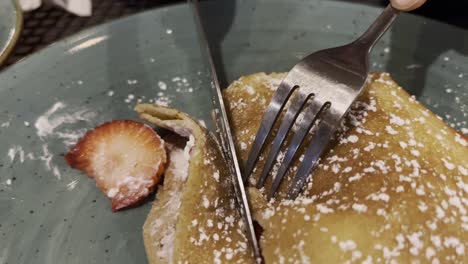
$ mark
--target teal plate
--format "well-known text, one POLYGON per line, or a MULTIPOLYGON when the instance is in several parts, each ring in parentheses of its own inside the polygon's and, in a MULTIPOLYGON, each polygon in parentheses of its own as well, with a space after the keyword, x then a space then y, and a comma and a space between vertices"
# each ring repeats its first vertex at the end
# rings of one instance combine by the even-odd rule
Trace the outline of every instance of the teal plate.
POLYGON ((16 0, 2 0, 0 3, 0 64, 4 61, 11 51, 17 40, 22 26, 22 12, 16 0))
MULTIPOLYGON (((97 189, 93 180, 66 165, 62 157, 69 148, 86 130, 106 121, 114 119, 138 118, 131 108, 139 101, 166 103, 189 113, 212 127, 210 120, 210 93, 207 66, 199 51, 198 40, 189 9, 184 3, 147 12, 88 30, 53 45, 9 68, 0 77, 0 264, 34 263, 145 263, 146 259, 140 230, 150 207, 149 202, 135 208, 116 213, 111 212, 109 201, 97 189)), ((229 82, 243 75, 260 71, 286 71, 300 58, 312 51, 349 42, 362 32, 379 13, 379 9, 333 1, 301 1, 260 0, 256 1, 210 1, 203 4, 203 13, 208 15, 208 30, 214 44, 216 54, 225 59, 217 62, 224 72, 224 82, 229 82)), ((466 128, 468 89, 468 33, 464 30, 404 13, 376 48, 372 58, 373 70, 390 71, 396 80, 429 107, 459 129, 466 128)))

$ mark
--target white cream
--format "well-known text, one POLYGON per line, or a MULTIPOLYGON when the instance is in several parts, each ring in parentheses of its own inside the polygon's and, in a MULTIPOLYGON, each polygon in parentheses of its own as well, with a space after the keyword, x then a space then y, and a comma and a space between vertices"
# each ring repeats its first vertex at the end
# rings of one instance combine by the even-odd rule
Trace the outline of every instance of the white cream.
POLYGON ((176 189, 172 189, 168 195, 170 197, 164 205, 164 212, 153 224, 151 232, 151 236, 158 232, 164 231, 165 233, 160 241, 161 247, 156 247, 156 255, 168 261, 168 263, 172 263, 174 247, 175 231, 175 226, 179 213, 183 191, 188 176, 189 168, 190 152, 195 144, 195 139, 193 135, 189 135, 189 138, 184 149, 174 148, 169 151, 169 158, 170 162, 167 170, 166 175, 171 174, 173 178, 171 180, 177 182, 181 187, 176 189), (169 228, 163 229, 158 228, 162 225, 160 219, 164 219, 168 222, 172 224, 169 228))

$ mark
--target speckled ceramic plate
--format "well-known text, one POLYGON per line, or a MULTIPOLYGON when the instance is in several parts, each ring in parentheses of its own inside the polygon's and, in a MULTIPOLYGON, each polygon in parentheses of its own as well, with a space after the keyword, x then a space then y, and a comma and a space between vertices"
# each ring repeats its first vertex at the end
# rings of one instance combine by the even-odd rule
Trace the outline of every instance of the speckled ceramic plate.
POLYGON ((19 7, 16 0, 2 0, 0 3, 0 64, 4 61, 15 44, 20 32, 22 25, 22 12, 19 7))
MULTIPOLYGON (((94 181, 78 171, 68 168, 62 158, 69 147, 85 130, 112 119, 137 118, 131 108, 139 101, 167 103, 206 121, 209 127, 210 93, 206 66, 200 54, 196 33, 189 8, 184 5, 176 5, 137 15, 89 30, 57 43, 6 70, 0 77, 0 263, 146 263, 146 258, 142 241, 141 228, 150 207, 149 202, 136 208, 116 213, 111 212, 109 201, 96 189, 94 181)), ((202 13, 209 14, 209 32, 218 55, 222 53, 224 60, 217 63, 223 67, 226 83, 242 75, 259 71, 285 71, 304 55, 315 50, 348 42, 361 33, 381 10, 363 6, 330 1, 304 1, 260 0, 256 1, 210 1, 204 4, 202 13)), ((373 69, 390 71, 398 82, 437 113, 459 128, 466 127, 468 80, 468 33, 460 29, 409 15, 401 15, 393 28, 376 48, 372 59, 373 69)))

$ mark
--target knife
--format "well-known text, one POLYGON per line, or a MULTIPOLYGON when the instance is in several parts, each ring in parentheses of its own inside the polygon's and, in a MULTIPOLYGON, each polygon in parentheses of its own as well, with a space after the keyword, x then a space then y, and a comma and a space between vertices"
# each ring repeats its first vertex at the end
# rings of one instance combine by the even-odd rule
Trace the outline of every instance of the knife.
POLYGON ((253 250, 253 253, 257 263, 261 263, 262 259, 254 227, 248 198, 240 168, 228 119, 218 78, 211 51, 202 22, 199 10, 199 4, 198 0, 188 0, 191 7, 200 39, 200 45, 203 53, 206 57, 208 59, 212 81, 211 86, 215 93, 212 99, 214 108, 213 112, 215 121, 217 127, 216 131, 221 144, 221 148, 224 156, 228 163, 230 172, 233 177, 233 181, 237 202, 239 207, 240 213, 243 218, 246 229, 245 232, 248 240, 253 250))

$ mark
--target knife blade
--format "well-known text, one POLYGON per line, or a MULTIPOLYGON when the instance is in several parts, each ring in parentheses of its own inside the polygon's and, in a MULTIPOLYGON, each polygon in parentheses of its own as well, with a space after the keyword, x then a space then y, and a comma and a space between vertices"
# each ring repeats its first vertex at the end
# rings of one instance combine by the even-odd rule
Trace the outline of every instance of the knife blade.
POLYGON ((245 232, 247 238, 252 248, 254 256, 257 262, 260 263, 262 259, 253 223, 248 197, 243 180, 229 123, 217 74, 207 36, 203 26, 199 10, 199 4, 198 0, 187 0, 191 6, 200 41, 202 52, 206 57, 208 61, 212 80, 211 83, 211 88, 214 89, 215 94, 212 99, 214 110, 214 117, 217 128, 216 130, 223 154, 227 160, 230 172, 233 177, 233 181, 236 198, 239 208, 240 213, 243 218, 246 229, 245 232))

